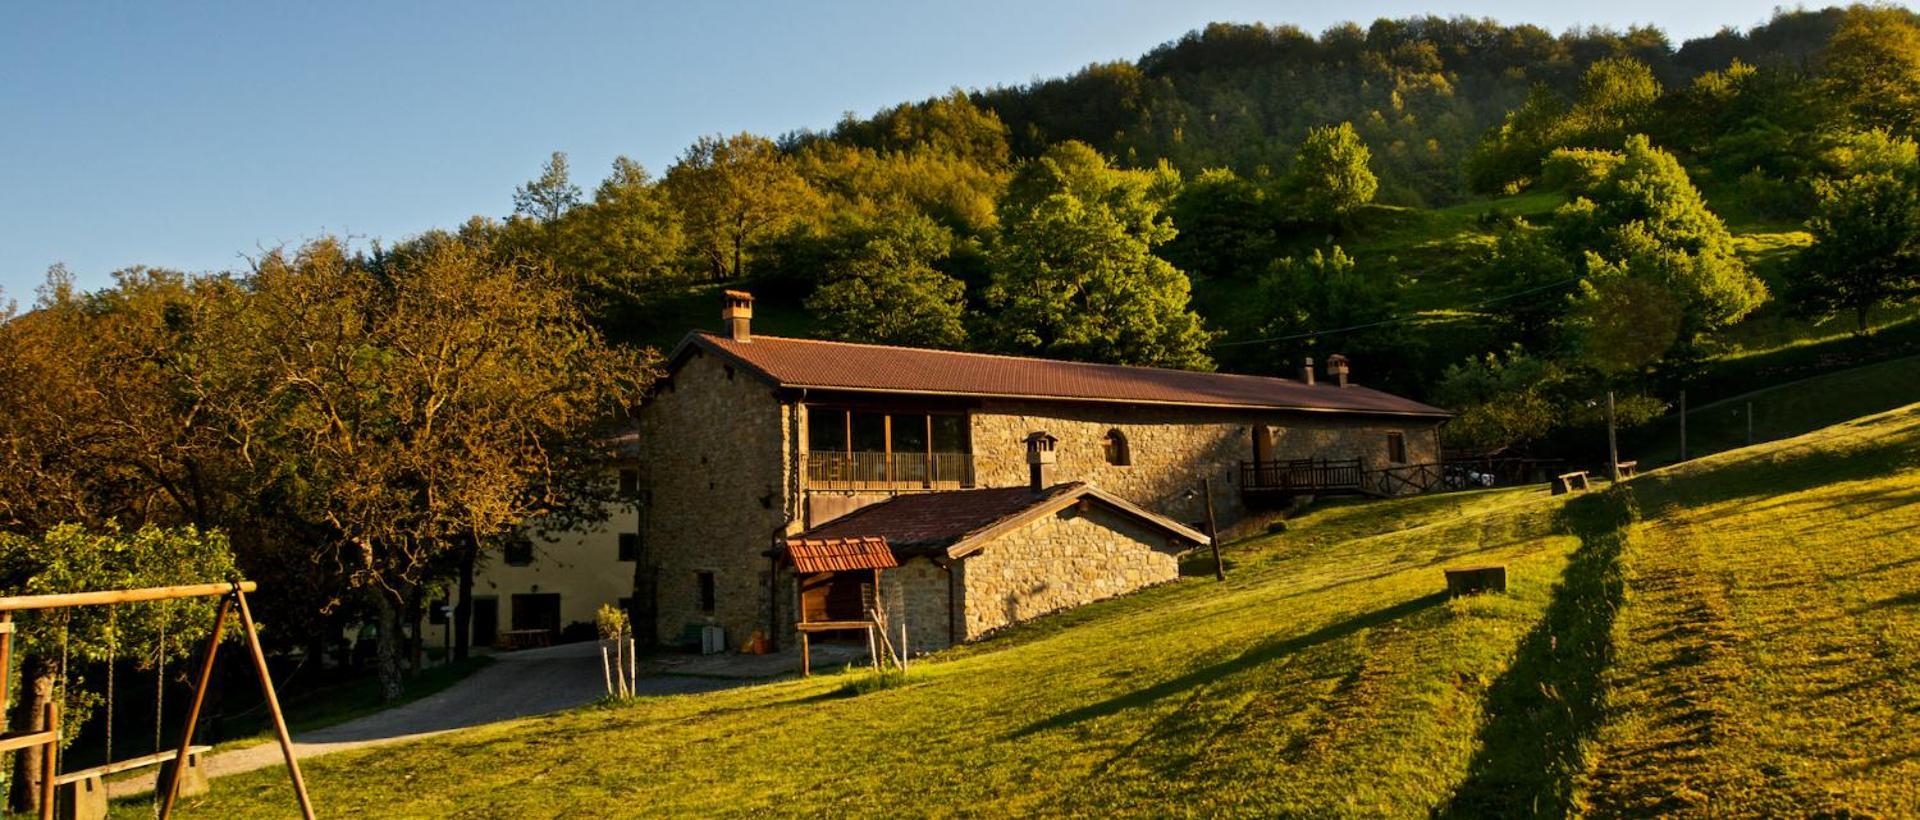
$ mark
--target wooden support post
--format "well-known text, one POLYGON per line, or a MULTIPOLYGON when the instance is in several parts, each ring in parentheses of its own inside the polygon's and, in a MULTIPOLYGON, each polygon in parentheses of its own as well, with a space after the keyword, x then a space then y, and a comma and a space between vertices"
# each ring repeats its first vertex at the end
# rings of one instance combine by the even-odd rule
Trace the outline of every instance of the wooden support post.
MULTIPOLYGON (((246 638, 289 773, 303 816, 307 820, 313 820, 315 815, 299 768, 288 728, 277 698, 261 643, 244 594, 236 584, 232 595, 237 602, 246 638)), ((176 771, 184 766, 177 764, 176 771)))
POLYGON ((803 677, 810 677, 810 636, 803 630, 799 635, 802 665, 802 673, 803 677))
POLYGON ((1224 581, 1226 577, 1219 547, 1219 541, 1210 477, 1205 477, 1203 481, 1203 492, 1205 496, 1205 506, 1210 547, 1215 566, 1217 581, 1224 581))
POLYGON ((60 735, 58 699, 56 698, 45 705, 45 726, 51 737, 46 744, 42 753, 39 810, 40 820, 52 820, 55 812, 57 761, 60 745, 59 741, 60 735))
POLYGON ((1609 390, 1607 394, 1607 422, 1609 457, 1609 482, 1617 483, 1620 479, 1615 412, 1615 394, 1613 390, 1609 390))
POLYGON ((233 594, 222 597, 216 612, 213 628, 208 639, 203 661, 182 732, 173 768, 163 787, 159 817, 163 820, 170 817, 185 769, 184 763, 189 755, 205 695, 208 689, 215 666, 217 652, 228 615, 233 605, 233 594))
POLYGON ((1679 460, 1683 462, 1688 460, 1687 419, 1687 393, 1684 389, 1679 392, 1679 460))

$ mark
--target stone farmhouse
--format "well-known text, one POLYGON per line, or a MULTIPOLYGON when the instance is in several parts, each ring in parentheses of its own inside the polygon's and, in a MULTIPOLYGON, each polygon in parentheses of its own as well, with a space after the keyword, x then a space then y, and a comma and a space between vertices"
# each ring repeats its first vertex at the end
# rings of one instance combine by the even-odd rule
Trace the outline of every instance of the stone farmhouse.
POLYGON ((1411 488, 1393 471, 1439 461, 1438 429, 1448 412, 1350 382, 1346 360, 1334 356, 1322 380, 1307 366, 1300 380, 1120 366, 752 335, 752 296, 728 291, 721 333, 692 332, 670 353, 667 376, 641 414, 638 442, 638 554, 654 566, 653 627, 663 641, 680 642, 705 625, 719 625, 735 649, 757 634, 778 646, 798 634, 853 622, 877 607, 908 630, 911 649, 927 650, 975 638, 1016 621, 1176 578, 1180 554, 1205 544, 1206 483, 1223 525, 1266 500, 1329 492, 1398 492, 1411 488))

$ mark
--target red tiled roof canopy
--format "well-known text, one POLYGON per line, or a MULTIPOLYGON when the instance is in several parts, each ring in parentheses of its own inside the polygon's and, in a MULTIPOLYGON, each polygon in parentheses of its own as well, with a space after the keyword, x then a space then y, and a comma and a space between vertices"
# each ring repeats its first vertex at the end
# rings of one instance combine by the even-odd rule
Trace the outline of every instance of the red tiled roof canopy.
POLYGON ((868 569, 885 569, 899 566, 884 537, 873 536, 787 539, 787 556, 797 573, 813 573, 868 569))
POLYGON ((1236 407, 1446 418, 1447 411, 1384 392, 1354 385, 1343 388, 1331 383, 1313 385, 1282 378, 1112 365, 890 346, 758 336, 746 343, 712 333, 694 332, 682 342, 675 359, 691 345, 718 352, 781 386, 874 392, 1236 407))
POLYGON ((1080 482, 1067 482, 1037 493, 1026 487, 963 490, 905 494, 861 508, 801 534, 796 540, 879 538, 900 556, 954 554, 949 548, 960 549, 978 537, 988 537, 999 527, 1020 521, 1025 517, 1083 499, 1108 506, 1185 541, 1203 544, 1206 536, 1080 482))

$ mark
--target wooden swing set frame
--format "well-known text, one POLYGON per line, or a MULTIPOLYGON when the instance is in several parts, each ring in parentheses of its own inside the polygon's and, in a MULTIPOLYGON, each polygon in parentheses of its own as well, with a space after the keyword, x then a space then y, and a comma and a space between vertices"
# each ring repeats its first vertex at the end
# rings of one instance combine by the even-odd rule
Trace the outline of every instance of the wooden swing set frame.
MULTIPOLYGON (((28 596, 0 597, 0 703, 10 694, 10 665, 15 612, 220 596, 220 601, 198 673, 194 693, 168 777, 162 787, 159 817, 170 818, 178 794, 205 696, 212 678, 218 649, 230 612, 238 611, 241 625, 303 816, 312 820, 314 813, 297 761, 287 725, 279 704, 245 594, 257 590, 257 584, 247 581, 28 596)), ((45 820, 53 818, 60 732, 57 700, 46 705, 44 730, 15 732, 5 725, 6 717, 0 714, 0 753, 38 747, 42 748, 39 816, 45 820)))

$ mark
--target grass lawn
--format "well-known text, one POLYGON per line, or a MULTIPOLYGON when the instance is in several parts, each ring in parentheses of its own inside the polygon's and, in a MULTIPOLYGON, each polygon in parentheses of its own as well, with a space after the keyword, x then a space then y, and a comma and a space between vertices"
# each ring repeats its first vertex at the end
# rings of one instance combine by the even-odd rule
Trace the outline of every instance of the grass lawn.
POLYGON ((1593 747, 1594 768, 1582 778, 1586 799, 1597 814, 1920 816, 1920 404, 1801 438, 1693 462, 1639 479, 1632 485, 1641 520, 1633 526, 1623 564, 1628 595, 1616 623, 1614 659, 1606 675, 1608 716, 1593 747))
MULTIPOLYGON (((325 811, 393 816, 679 814, 1196 814, 1456 816, 1677 811, 1700 813, 1920 813, 1920 520, 1920 405, 1788 440, 1703 459, 1566 501, 1529 488, 1322 506, 1290 521, 1286 531, 1232 544, 1228 583, 1197 577, 1049 618, 919 664, 904 684, 855 693, 862 672, 594 708, 314 760, 306 771, 325 811), (1441 567, 1492 561, 1510 566, 1511 594, 1450 601, 1439 595, 1441 567)), ((275 815, 292 806, 280 772, 267 771, 221 780, 198 814, 275 815)))
MULTIPOLYGON (((1795 436, 1833 424, 1920 401, 1920 355, 1836 371, 1688 408, 1688 452, 1693 458, 1748 445, 1747 406, 1752 405, 1754 442, 1764 442, 1795 436)), ((1679 459, 1678 414, 1659 420, 1633 435, 1638 444, 1632 451, 1646 465, 1671 463, 1679 459)))

